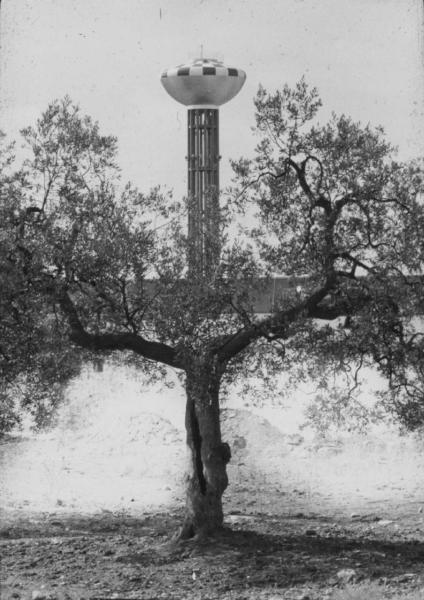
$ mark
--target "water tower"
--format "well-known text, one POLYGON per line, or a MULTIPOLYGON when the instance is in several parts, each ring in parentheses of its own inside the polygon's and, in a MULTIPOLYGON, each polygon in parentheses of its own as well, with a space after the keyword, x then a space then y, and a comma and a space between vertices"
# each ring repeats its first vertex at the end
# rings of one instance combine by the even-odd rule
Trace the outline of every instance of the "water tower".
POLYGON ((215 59, 200 58, 186 64, 168 69, 162 73, 161 81, 165 89, 174 99, 188 107, 188 149, 187 153, 188 169, 188 234, 190 245, 189 265, 191 272, 203 276, 209 275, 216 264, 219 253, 219 137, 219 107, 233 98, 240 90, 246 79, 245 71, 227 66, 215 59))

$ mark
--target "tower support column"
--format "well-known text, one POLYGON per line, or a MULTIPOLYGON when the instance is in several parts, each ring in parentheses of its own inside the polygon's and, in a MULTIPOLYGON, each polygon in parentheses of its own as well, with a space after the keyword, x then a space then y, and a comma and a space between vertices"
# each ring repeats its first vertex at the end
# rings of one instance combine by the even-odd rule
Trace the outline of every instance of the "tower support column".
POLYGON ((188 110, 188 200, 189 204, 188 213, 189 263, 190 271, 199 276, 208 276, 213 272, 218 262, 220 249, 219 232, 219 116, 219 109, 209 108, 194 108, 188 110))

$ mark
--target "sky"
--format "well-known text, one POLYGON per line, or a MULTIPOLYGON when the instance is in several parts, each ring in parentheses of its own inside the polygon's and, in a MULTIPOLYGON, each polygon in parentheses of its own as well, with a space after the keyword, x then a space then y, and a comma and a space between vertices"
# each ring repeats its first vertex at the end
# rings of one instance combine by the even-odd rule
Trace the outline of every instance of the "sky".
POLYGON ((253 99, 260 83, 271 92, 287 83, 292 85, 304 75, 307 81, 318 88, 324 104, 319 120, 324 123, 332 111, 347 114, 365 123, 383 124, 392 143, 398 144, 400 157, 405 159, 424 154, 424 0, 238 0, 2 0, 0 14, 0 127, 14 139, 19 129, 34 122, 51 101, 67 94, 100 124, 103 133, 117 135, 119 142, 119 159, 124 180, 130 180, 143 191, 160 184, 182 195, 186 190, 186 108, 167 95, 160 82, 160 74, 166 68, 180 64, 199 55, 203 45, 203 55, 223 59, 226 65, 242 68, 247 74, 246 84, 236 98, 220 109, 221 186, 225 187, 230 181, 229 159, 252 155, 256 141, 251 129, 254 123, 253 99))

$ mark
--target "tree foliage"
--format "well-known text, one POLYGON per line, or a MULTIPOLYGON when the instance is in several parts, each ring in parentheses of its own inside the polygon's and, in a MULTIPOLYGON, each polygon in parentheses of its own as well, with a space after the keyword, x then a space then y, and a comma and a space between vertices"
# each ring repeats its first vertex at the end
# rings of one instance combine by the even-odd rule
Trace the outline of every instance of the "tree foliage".
MULTIPOLYGON (((325 357, 342 371, 351 370, 355 382, 357 367, 374 364, 389 381, 390 392, 385 397, 385 406, 399 417, 407 427, 414 428, 423 423, 423 329, 419 319, 423 309, 423 229, 424 223, 423 162, 418 160, 405 163, 397 161, 395 150, 387 141, 381 127, 362 126, 344 115, 333 115, 328 123, 320 125, 315 117, 321 104, 316 90, 308 88, 303 80, 293 89, 286 87, 272 94, 260 87, 256 99, 256 131, 260 139, 254 160, 241 159, 233 164, 241 190, 237 199, 242 210, 254 202, 260 224, 253 232, 263 264, 271 271, 293 276, 306 276, 302 294, 306 303, 316 289, 321 289, 326 308, 322 312, 322 318, 340 316, 328 326, 303 323, 310 333, 301 335, 299 343, 293 338, 296 353, 303 352, 303 364, 308 364, 319 373, 325 357)), ((328 372, 324 369, 323 388, 328 380, 328 372)))
POLYGON ((49 302, 40 283, 40 264, 36 262, 33 250, 38 241, 29 239, 27 227, 34 219, 34 214, 39 214, 28 195, 34 192, 26 168, 16 171, 12 170, 14 159, 14 145, 6 145, 2 133, 0 153, 1 158, 0 243, 0 434, 11 430, 21 422, 23 407, 31 413, 36 426, 46 425, 50 421, 55 407, 63 398, 65 388, 70 379, 79 373, 83 356, 69 345, 60 317, 54 310, 53 304, 49 302))

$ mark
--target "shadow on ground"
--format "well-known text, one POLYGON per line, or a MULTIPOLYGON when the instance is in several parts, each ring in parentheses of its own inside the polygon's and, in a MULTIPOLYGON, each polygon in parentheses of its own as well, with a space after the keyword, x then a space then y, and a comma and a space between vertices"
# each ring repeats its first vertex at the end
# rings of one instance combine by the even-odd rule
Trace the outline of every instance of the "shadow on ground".
MULTIPOLYGON (((32 597, 26 583, 31 584, 32 591, 41 587, 49 591, 50 598, 61 598, 61 590, 65 589, 69 597, 101 598, 122 597, 152 598, 160 593, 164 598, 219 598, 228 592, 235 593, 237 598, 254 591, 277 590, 281 593, 293 588, 328 589, 341 584, 339 572, 349 570, 354 581, 375 580, 398 587, 404 583, 415 588, 423 584, 424 538, 410 528, 399 532, 392 521, 382 526, 371 519, 353 522, 347 519, 337 521, 317 516, 295 518, 260 515, 231 515, 231 529, 226 528, 214 538, 206 541, 190 541, 177 544, 171 540, 181 521, 181 513, 157 513, 141 517, 105 512, 98 515, 85 517, 40 515, 35 518, 18 521, 0 531, 1 543, 7 575, 4 581, 5 598, 32 597), (84 596, 77 590, 85 589, 84 596)), ((318 591, 309 596, 321 597, 318 591)))

